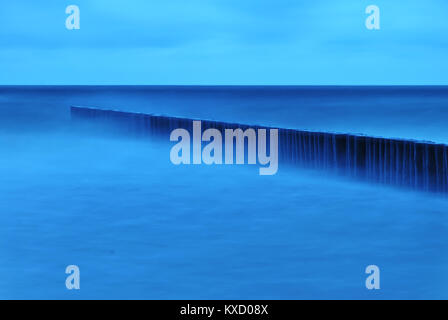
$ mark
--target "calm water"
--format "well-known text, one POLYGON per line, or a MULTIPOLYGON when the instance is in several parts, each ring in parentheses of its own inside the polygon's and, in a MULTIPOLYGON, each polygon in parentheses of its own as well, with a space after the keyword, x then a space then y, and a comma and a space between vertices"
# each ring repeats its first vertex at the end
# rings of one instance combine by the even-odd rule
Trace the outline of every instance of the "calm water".
POLYGON ((431 132, 443 139, 448 95, 444 88, 356 88, 221 88, 170 88, 76 87, 40 88, 0 87, 0 298, 113 298, 204 299, 395 298, 448 298, 448 199, 440 196, 345 180, 322 172, 306 171, 279 166, 276 176, 259 176, 257 166, 173 166, 169 161, 169 144, 128 140, 75 129, 69 119, 68 106, 72 104, 108 106, 195 117, 220 118, 227 121, 260 122, 344 132, 354 130, 366 133, 369 127, 381 136, 394 132, 410 138, 429 137, 431 132), (77 264, 81 270, 81 291, 70 291, 65 288, 65 266, 77 264), (381 268, 381 289, 373 292, 365 288, 365 267, 372 263, 381 268))
POLYGON ((2 127, 8 124, 15 129, 22 123, 26 126, 38 124, 44 126, 49 121, 56 120, 59 124, 68 119, 67 108, 71 105, 97 106, 101 107, 185 117, 266 125, 306 130, 364 134, 374 136, 423 140, 448 143, 448 131, 445 126, 448 115, 448 86, 399 87, 259 87, 178 87, 174 86, 134 87, 93 86, 26 87, 0 87, 0 116, 2 127))

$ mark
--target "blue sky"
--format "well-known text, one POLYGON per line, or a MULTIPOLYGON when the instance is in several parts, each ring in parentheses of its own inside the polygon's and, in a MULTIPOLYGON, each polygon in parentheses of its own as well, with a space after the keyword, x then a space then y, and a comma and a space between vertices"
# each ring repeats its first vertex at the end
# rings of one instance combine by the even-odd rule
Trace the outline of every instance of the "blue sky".
POLYGON ((448 84, 448 0, 325 0, 306 1, 298 0, 187 0, 86 0, 54 1, 17 0, 3 2, 0 6, 0 84, 176 84, 295 85, 448 84), (373 3, 381 9, 381 30, 367 30, 365 26, 365 8, 373 3), (78 5, 81 12, 81 30, 67 30, 65 7, 72 4, 78 5))

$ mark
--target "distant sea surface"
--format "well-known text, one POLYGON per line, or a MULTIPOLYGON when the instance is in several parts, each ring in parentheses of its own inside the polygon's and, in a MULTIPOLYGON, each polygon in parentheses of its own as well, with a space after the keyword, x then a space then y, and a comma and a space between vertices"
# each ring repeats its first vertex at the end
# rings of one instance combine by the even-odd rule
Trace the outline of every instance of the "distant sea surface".
POLYGON ((448 86, 316 86, 41 86, 0 86, 0 119, 9 123, 14 127, 37 124, 38 119, 42 125, 54 119, 59 123, 68 117, 67 108, 72 105, 94 106, 131 111, 163 114, 173 116, 246 123, 315 131, 352 133, 393 138, 412 139, 448 143, 448 131, 446 127, 448 116, 448 86))
POLYGON ((69 105, 79 105, 292 128, 448 142, 448 87, 181 87, 173 86, 137 87, 55 86, 35 87, 1 86, 0 95, 0 298, 113 299, 391 299, 448 299, 448 200, 445 196, 343 179, 324 172, 285 167, 279 162, 279 172, 273 176, 259 176, 257 166, 174 166, 169 160, 170 142, 139 141, 75 129, 70 119, 69 105), (65 267, 74 264, 81 269, 81 290, 67 290, 65 286, 65 267), (365 268, 373 264, 381 269, 381 290, 367 290, 365 268))

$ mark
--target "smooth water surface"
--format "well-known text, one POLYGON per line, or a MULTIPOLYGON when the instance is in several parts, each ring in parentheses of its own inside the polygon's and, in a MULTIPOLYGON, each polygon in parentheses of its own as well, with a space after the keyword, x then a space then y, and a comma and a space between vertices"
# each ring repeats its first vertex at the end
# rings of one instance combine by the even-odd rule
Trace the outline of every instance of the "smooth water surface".
MULTIPOLYGON (((80 131, 71 124, 68 113, 69 104, 128 105, 157 105, 148 93, 135 93, 135 89, 102 88, 98 93, 94 88, 15 88, 10 91, 4 87, 0 90, 0 265, 0 298, 85 298, 216 299, 385 298, 447 298, 448 276, 448 198, 438 195, 352 181, 317 171, 307 171, 281 166, 275 176, 258 176, 258 166, 173 166, 169 160, 169 143, 130 140, 93 131, 80 131), (65 267, 72 263, 81 268, 81 291, 65 289, 65 267), (370 291, 365 288, 365 268, 372 263, 381 268, 381 290, 370 291)), ((239 87, 237 92, 206 93, 208 100, 223 106, 219 96, 233 96, 229 101, 239 101, 230 113, 220 109, 216 113, 250 120, 252 111, 241 111, 251 94, 239 87)), ((212 116, 213 109, 184 91, 177 99, 172 87, 164 97, 163 89, 155 95, 158 101, 171 101, 171 107, 187 110, 187 104, 212 116)), ((264 115, 275 114, 273 92, 250 103, 266 108, 264 115)), ((409 133, 419 120, 407 115, 409 133)), ((291 107, 289 118, 299 119, 302 113, 291 107)), ((305 112, 308 123, 320 123, 319 118, 305 112)), ((290 93, 290 100, 307 99, 290 93)), ((356 114, 360 112, 352 101, 348 101, 356 114)), ((440 106, 434 109, 442 115, 447 112, 440 106)), ((415 101, 411 95, 402 101, 415 101)), ((340 117, 334 123, 343 123, 345 119, 340 117)), ((279 96, 278 105, 286 103, 279 96)))

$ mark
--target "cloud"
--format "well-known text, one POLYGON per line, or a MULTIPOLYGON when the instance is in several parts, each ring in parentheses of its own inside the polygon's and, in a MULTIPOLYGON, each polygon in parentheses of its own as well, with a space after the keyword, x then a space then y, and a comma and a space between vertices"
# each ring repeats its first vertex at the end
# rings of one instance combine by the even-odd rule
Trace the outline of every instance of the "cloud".
POLYGON ((0 82, 5 83, 25 81, 57 83, 165 83, 234 83, 341 84, 421 82, 446 82, 446 76, 441 73, 446 67, 448 21, 444 17, 448 3, 442 0, 428 0, 423 3, 417 0, 397 1, 378 0, 374 2, 381 8, 381 31, 369 31, 364 27, 365 9, 372 2, 367 0, 311 1, 285 0, 274 1, 262 0, 192 0, 188 1, 136 0, 76 0, 72 3, 45 1, 18 0, 4 3, 0 12, 0 68, 15 75, 0 74, 0 82), (81 11, 81 30, 65 30, 65 7, 69 4, 77 4, 81 11), (67 65, 78 67, 69 76, 57 70, 67 65), (409 64, 419 73, 409 72, 409 64))

